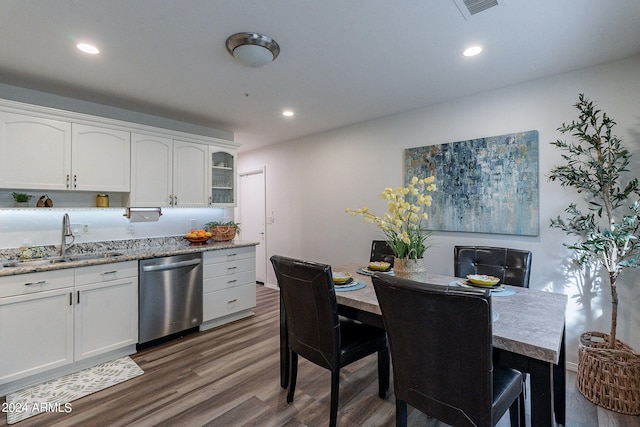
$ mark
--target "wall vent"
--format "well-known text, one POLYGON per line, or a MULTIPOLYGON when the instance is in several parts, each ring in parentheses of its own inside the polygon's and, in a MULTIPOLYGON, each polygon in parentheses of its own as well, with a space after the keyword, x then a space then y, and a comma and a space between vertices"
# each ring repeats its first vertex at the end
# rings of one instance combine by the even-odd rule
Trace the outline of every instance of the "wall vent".
POLYGON ((453 1, 463 16, 467 20, 479 13, 496 6, 505 4, 505 0, 453 0, 453 1))

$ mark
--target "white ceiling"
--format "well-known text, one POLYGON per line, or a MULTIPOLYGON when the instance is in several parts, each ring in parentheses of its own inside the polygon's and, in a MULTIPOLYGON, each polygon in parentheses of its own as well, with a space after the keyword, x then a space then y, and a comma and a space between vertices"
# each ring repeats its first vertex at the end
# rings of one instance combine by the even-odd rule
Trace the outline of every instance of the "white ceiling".
POLYGON ((2 0, 0 7, 0 82, 231 131, 245 150, 438 103, 468 95, 627 57, 640 52, 640 0, 507 0, 466 20, 451 0, 2 0), (241 66, 226 52, 225 41, 229 35, 243 31, 264 33, 277 40, 282 51, 273 63, 257 69, 241 66), (74 47, 78 41, 94 42, 102 52, 98 57, 86 56, 74 47), (479 57, 463 58, 460 52, 470 44, 482 44, 485 50, 479 57), (296 117, 286 119, 280 114, 284 108, 294 109, 296 117))

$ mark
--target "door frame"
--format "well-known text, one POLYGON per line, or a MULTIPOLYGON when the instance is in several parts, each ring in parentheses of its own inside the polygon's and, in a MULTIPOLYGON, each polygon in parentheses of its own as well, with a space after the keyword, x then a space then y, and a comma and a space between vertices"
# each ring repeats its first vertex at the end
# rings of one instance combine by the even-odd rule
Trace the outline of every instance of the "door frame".
MULTIPOLYGON (((242 180, 240 179, 244 176, 262 174, 263 180, 262 192, 264 204, 263 209, 264 217, 262 218, 263 226, 263 243, 262 241, 264 255, 263 264, 265 270, 261 272, 264 279, 264 285, 268 285, 267 280, 267 248, 268 234, 266 225, 266 166, 262 166, 261 168, 240 172, 238 174, 239 190, 242 194, 242 180)), ((239 203, 239 212, 240 221, 242 221, 244 207, 242 203, 239 203)), ((256 250, 256 258, 259 256, 260 250, 256 250)), ((242 201, 242 195, 241 193, 238 201, 242 201)), ((256 264, 256 271, 258 268, 258 264, 256 264)))

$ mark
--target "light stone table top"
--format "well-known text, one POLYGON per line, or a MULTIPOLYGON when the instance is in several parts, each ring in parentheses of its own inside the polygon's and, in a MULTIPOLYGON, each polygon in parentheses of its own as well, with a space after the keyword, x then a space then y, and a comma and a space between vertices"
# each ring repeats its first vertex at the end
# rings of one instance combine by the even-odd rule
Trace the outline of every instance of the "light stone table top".
MULTIPOLYGON (((565 323, 565 314, 567 303, 567 295, 541 291, 525 288, 509 286, 516 294, 498 297, 492 296, 492 308, 500 317, 492 323, 493 337, 493 346, 508 351, 547 362, 558 364, 565 323)), ((355 291, 336 292, 337 303, 376 314, 381 314, 370 276, 359 274, 356 270, 361 266, 353 264, 332 267, 332 271, 348 272, 354 279, 366 283, 366 287, 355 291)), ((458 280, 454 277, 427 274, 425 282, 447 286, 453 281, 458 280)))

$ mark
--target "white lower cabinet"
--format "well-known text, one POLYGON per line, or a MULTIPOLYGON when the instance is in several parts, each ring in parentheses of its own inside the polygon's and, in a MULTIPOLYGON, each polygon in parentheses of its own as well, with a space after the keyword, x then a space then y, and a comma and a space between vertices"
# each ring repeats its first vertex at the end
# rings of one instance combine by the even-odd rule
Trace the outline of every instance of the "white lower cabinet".
POLYGON ((11 276, 0 278, 0 396, 46 380, 115 358, 134 353, 137 340, 137 261, 126 262, 11 276))
POLYGON ((0 279, 0 396, 6 394, 1 392, 3 384, 66 365, 74 361, 73 346, 73 308, 72 304, 73 282, 73 271, 57 271, 55 272, 24 274, 0 279))
POLYGON ((252 315, 256 304, 255 259, 255 247, 246 247, 213 251, 203 253, 203 323, 200 329, 203 330, 220 325, 252 315))
POLYGON ((138 331, 138 290, 137 261, 93 266, 76 269, 75 312, 75 331, 74 335, 75 349, 75 360, 81 360, 137 343, 138 331))

